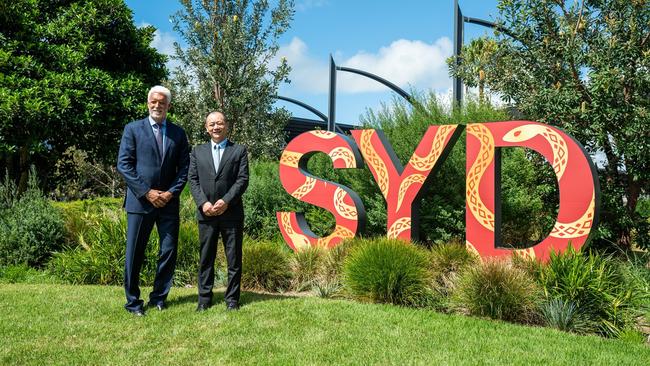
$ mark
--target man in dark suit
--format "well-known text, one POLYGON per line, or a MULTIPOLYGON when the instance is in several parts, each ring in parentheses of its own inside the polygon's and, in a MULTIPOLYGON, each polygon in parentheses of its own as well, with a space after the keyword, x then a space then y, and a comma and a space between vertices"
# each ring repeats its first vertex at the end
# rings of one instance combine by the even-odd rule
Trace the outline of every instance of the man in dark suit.
POLYGON ((127 187, 125 206, 127 213, 127 237, 124 282, 126 297, 125 309, 137 316, 144 316, 143 302, 140 298, 139 277, 145 254, 145 250, 153 225, 156 224, 160 240, 157 268, 152 291, 149 296, 149 305, 163 311, 165 307, 165 301, 170 290, 176 262, 179 227, 179 197, 187 180, 189 164, 189 144, 184 129, 166 120, 167 112, 170 106, 171 94, 167 87, 155 86, 148 92, 148 101, 149 117, 126 124, 121 140, 118 157, 117 168, 126 181, 127 187))
POLYGON ((197 311, 207 310, 212 304, 212 290, 214 283, 214 264, 216 256, 218 238, 220 234, 223 241, 228 270, 228 283, 225 295, 226 306, 229 311, 239 309, 240 287, 242 268, 242 249, 244 214, 242 196, 248 185, 249 174, 247 152, 244 146, 230 142, 227 138, 229 127, 223 112, 212 112, 207 116, 205 127, 211 138, 211 142, 194 147, 190 160, 189 178, 192 195, 197 205, 197 215, 201 248, 198 281, 199 299, 197 311))

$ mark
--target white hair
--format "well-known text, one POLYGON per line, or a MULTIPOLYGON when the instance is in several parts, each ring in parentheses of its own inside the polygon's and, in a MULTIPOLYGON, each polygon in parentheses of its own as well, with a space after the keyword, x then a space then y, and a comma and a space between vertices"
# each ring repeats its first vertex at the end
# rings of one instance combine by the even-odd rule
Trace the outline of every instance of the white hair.
POLYGON ((157 85, 156 85, 149 90, 147 100, 149 101, 152 95, 152 94, 157 93, 162 94, 166 97, 167 103, 171 103, 171 91, 167 88, 163 86, 157 85))

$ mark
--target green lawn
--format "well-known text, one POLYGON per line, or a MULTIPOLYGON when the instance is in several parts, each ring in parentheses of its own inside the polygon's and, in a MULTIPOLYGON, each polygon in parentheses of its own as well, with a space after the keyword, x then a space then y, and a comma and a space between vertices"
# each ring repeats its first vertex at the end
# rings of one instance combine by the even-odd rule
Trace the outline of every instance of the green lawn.
POLYGON ((0 364, 64 365, 81 364, 162 364, 173 365, 196 364, 208 365, 229 364, 336 364, 452 364, 475 364, 650 365, 650 347, 594 337, 578 336, 547 329, 521 326, 461 316, 444 315, 429 311, 315 298, 300 298, 244 293, 242 298, 243 306, 239 312, 226 312, 222 302, 205 313, 195 313, 196 289, 173 288, 168 310, 163 312, 149 311, 145 318, 135 318, 123 310, 123 289, 118 287, 49 285, 1 284, 0 289, 0 364))

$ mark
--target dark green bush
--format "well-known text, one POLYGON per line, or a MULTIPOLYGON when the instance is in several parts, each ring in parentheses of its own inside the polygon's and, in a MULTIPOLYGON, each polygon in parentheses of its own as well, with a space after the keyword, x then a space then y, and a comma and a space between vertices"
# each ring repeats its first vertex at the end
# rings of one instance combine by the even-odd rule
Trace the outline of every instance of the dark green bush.
POLYGON ((502 260, 488 260, 478 265, 467 268, 460 277, 456 290, 452 296, 453 302, 460 311, 479 316, 485 316, 495 319, 517 322, 529 323, 535 321, 537 316, 536 310, 541 296, 539 289, 533 279, 523 271, 502 260))
POLYGON ((643 303, 647 302, 648 292, 622 272, 619 262, 610 257, 605 257, 594 253, 586 254, 571 249, 561 254, 552 254, 548 264, 542 269, 539 280, 548 299, 560 299, 573 302, 585 320, 594 324, 596 332, 604 336, 616 337, 622 330, 633 326, 637 316, 641 314, 643 303))
POLYGON ((244 242, 243 251, 243 262, 242 287, 250 289, 259 289, 269 291, 282 291, 289 287, 291 279, 291 272, 289 268, 289 258, 287 250, 283 248, 284 244, 268 241, 260 241, 248 240, 244 242))
POLYGON ((402 241, 381 238, 372 240, 363 240, 352 249, 345 260, 343 270, 343 284, 353 297, 362 300, 411 306, 427 306, 432 294, 427 286, 429 279, 427 268, 427 254, 426 250, 402 241))
POLYGON ((0 266, 24 264, 34 267, 43 267, 53 252, 60 249, 64 242, 64 221, 60 211, 52 205, 50 201, 44 197, 37 184, 33 169, 30 177, 28 189, 17 199, 18 195, 7 192, 3 193, 5 200, 3 204, 4 208, 0 209, 0 266))

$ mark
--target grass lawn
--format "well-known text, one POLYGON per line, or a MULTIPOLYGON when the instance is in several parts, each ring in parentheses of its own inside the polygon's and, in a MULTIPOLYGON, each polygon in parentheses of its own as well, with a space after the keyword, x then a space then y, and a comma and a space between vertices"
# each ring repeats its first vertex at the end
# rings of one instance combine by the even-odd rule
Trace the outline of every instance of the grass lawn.
MULTIPOLYGON (((196 289, 173 288, 169 301, 169 309, 163 312, 149 311, 145 318, 135 318, 123 309, 123 290, 119 287, 53 285, 1 284, 0 289, 0 363, 25 365, 78 364, 161 364, 174 365, 197 364, 207 365, 230 364, 383 364, 469 364, 639 365, 650 365, 650 347, 590 336, 578 336, 547 329, 521 326, 479 319, 385 305, 361 304, 348 301, 263 295, 245 292, 242 297, 243 306, 239 312, 226 312, 222 302, 203 313, 195 313, 196 289)), ((224 299, 220 292, 214 299, 224 299)))

